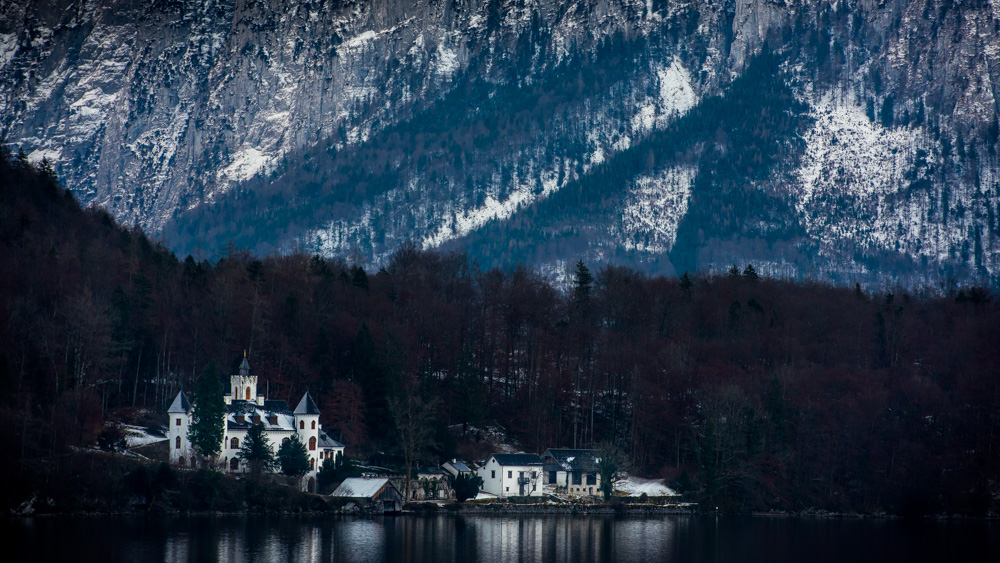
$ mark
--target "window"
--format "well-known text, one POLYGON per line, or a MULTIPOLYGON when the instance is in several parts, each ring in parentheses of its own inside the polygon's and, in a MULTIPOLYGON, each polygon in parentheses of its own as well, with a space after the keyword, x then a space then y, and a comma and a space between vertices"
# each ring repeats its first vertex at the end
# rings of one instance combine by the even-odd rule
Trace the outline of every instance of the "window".
POLYGON ((508 471, 508 478, 512 478, 512 471, 508 471))
POLYGON ((179 459, 179 463, 182 467, 183 466, 186 464, 185 459, 182 455, 179 459))
POLYGON ((536 479, 537 477, 537 471, 532 471, 531 473, 531 477, 532 479, 536 479))
POLYGON ((238 398, 239 394, 238 393, 238 388, 234 387, 233 390, 232 396, 234 399, 238 398))
POLYGON ((175 440, 175 449, 180 449, 181 447, 181 438, 179 435, 175 440))
POLYGON ((315 420, 311 422, 311 429, 316 429, 316 422, 315 420))
POLYGON ((304 421, 300 421, 300 429, 304 429, 305 428, 304 423, 304 421))
POLYGON ((237 449, 240 447, 238 438, 234 437, 233 437, 230 442, 230 449, 237 449))
POLYGON ((572 484, 575 485, 580 485, 581 483, 581 474, 578 472, 573 472, 572 475, 572 484))
POLYGON ((309 442, 309 450, 312 451, 316 450, 316 445, 317 441, 315 437, 310 437, 309 442))
POLYGON ((596 485, 596 475, 594 474, 588 474, 587 477, 587 485, 596 485))
POLYGON ((268 421, 270 425, 277 425, 277 417, 276 415, 272 415, 268 417, 268 421))
POLYGON ((491 479, 495 479, 496 477, 496 472, 497 471, 493 470, 491 472, 491 479))
POLYGON ((253 424, 259 424, 261 421, 261 417, 258 415, 254 415, 252 418, 253 424))
POLYGON ((239 459, 235 457, 231 459, 230 464, 230 470, 236 472, 234 471, 238 471, 239 467, 239 459))
POLYGON ((315 469, 315 459, 310 459, 310 469, 311 471, 315 469))
POLYGON ((250 400, 251 398, 251 390, 249 386, 247 388, 246 386, 245 396, 246 400, 250 400))
POLYGON ((557 472, 555 471, 549 471, 549 475, 548 482, 550 484, 555 484, 557 480, 557 472))
POLYGON ((177 426, 181 426, 182 425, 181 418, 177 418, 175 422, 176 427, 177 426))

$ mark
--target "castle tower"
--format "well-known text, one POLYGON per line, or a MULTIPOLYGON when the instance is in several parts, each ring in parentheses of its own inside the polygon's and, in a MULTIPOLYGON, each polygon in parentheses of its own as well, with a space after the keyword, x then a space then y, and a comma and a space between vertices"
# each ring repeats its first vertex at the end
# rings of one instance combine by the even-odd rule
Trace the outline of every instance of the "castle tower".
POLYGON ((321 428, 319 421, 320 412, 317 405, 308 392, 306 392, 293 412, 296 431, 300 440, 306 447, 310 462, 310 471, 318 470, 320 462, 320 456, 319 435, 321 428))
POLYGON ((230 390, 231 396, 231 400, 238 400, 251 401, 258 404, 262 404, 264 397, 258 397, 257 388, 257 376, 250 374, 250 367, 244 351, 244 357, 240 366, 238 375, 231 375, 230 390))
POLYGON ((186 466, 193 463, 192 457, 193 453, 188 437, 188 432, 191 422, 191 417, 193 410, 192 405, 184 393, 180 390, 168 410, 168 434, 171 463, 186 466))

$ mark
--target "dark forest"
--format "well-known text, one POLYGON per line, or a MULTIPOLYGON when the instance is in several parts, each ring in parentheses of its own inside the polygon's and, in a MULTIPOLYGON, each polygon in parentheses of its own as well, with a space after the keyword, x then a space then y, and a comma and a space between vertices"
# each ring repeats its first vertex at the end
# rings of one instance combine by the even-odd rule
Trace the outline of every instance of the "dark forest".
MULTIPOLYGON (((569 270, 570 285, 561 287, 526 268, 483 269, 464 254, 423 251, 407 244, 379 270, 343 260, 296 254, 260 257, 234 247, 210 261, 182 260, 137 229, 123 227, 102 209, 82 209, 45 162, 37 166, 4 148, 0 160, 0 413, 7 482, 75 447, 93 447, 105 423, 143 411, 159 417, 180 388, 190 393, 209 362, 229 373, 246 352, 269 397, 293 401, 307 389, 319 400, 325 428, 346 444, 352 457, 399 450, 389 410, 392 397, 418 396, 434 406, 435 441, 422 457, 431 464, 447 457, 480 455, 493 444, 467 439, 478 430, 497 427, 526 451, 614 442, 627 453, 637 474, 663 478, 691 500, 738 511, 819 509, 868 513, 984 514, 1000 505, 1000 308, 990 291, 959 287, 947 295, 784 281, 758 277, 751 265, 735 266, 728 274, 654 278, 624 267, 577 264, 569 270)), ((31 492, 11 487, 12 498, 31 492)))

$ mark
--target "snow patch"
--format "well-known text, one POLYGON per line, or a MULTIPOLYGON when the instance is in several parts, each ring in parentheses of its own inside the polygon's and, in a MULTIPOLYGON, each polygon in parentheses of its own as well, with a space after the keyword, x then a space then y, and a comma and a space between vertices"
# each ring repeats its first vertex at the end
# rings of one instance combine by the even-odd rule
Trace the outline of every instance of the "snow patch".
POLYGON ((0 70, 4 69, 7 65, 14 57, 18 49, 17 35, 12 33, 10 34, 0 34, 0 70))
POLYGON ((129 425, 123 425, 123 431, 129 448, 136 447, 167 440, 167 436, 158 435, 149 433, 147 429, 141 426, 129 425))
POLYGON ((248 180, 257 174, 267 166, 271 162, 272 158, 256 148, 246 148, 237 153, 231 164, 218 173, 218 178, 242 181, 248 180))
POLYGON ((448 77, 452 75, 459 67, 458 57, 455 51, 447 48, 443 42, 438 45, 437 54, 437 61, 435 70, 439 75, 448 77))
POLYGON ((686 213, 692 184, 697 172, 696 166, 678 166, 666 170, 656 175, 640 176, 633 181, 622 212, 623 245, 630 250, 638 250, 651 253, 661 253, 669 251, 674 244, 679 223, 686 213))
POLYGON ((652 479, 647 479, 631 476, 627 476, 623 481, 619 481, 615 486, 616 490, 626 494, 626 496, 635 497, 645 494, 650 497, 671 496, 678 496, 675 491, 663 484, 662 480, 652 479))

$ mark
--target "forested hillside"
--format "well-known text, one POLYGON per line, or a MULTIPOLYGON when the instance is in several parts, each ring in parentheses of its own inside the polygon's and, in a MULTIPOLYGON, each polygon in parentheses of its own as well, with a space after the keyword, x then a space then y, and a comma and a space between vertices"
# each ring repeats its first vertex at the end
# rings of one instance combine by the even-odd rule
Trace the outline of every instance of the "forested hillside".
MULTIPOLYGON (((421 457, 428 463, 472 450, 456 451, 459 429, 499 427, 527 451, 612 441, 629 453, 636 473, 664 477, 692 499, 728 509, 823 509, 925 513, 996 511, 1000 469, 1000 309, 993 294, 978 288, 959 288, 945 295, 855 289, 763 279, 747 264, 720 276, 651 277, 620 266, 590 271, 580 262, 566 291, 526 268, 481 270, 462 253, 421 252, 404 245, 379 272, 366 272, 361 264, 300 255, 261 258, 234 248, 215 263, 177 258, 138 230, 122 228, 104 211, 81 208, 44 165, 36 167, 5 149, 0 162, 0 380, 3 390, 0 446, 9 454, 4 476, 16 481, 25 469, 58 462, 71 446, 92 446, 103 423, 136 408, 161 413, 179 389, 191 390, 209 361, 233 369, 245 349, 270 398, 292 400, 308 389, 319 401, 325 428, 346 443, 353 455, 398 451, 389 404, 393 396, 414 395, 433 407, 434 442, 421 457)), ((14 486, 10 495, 30 495, 14 486)))

